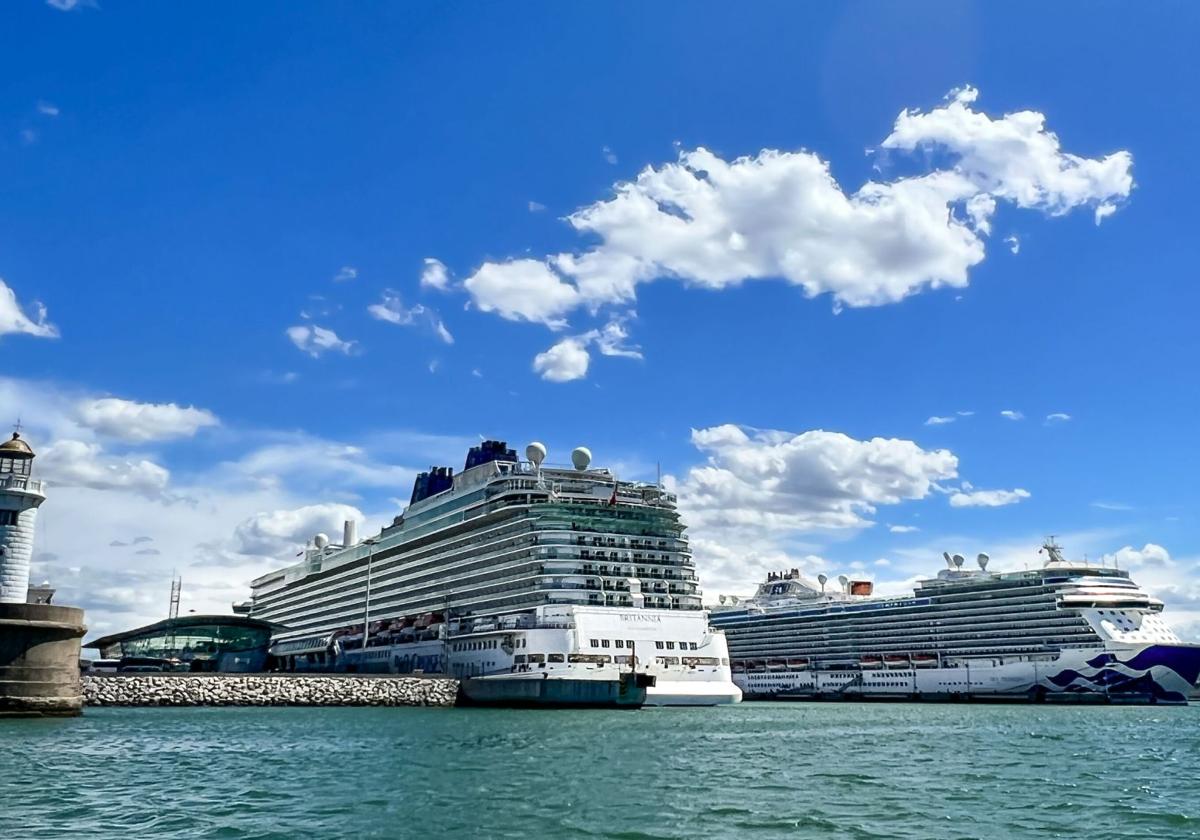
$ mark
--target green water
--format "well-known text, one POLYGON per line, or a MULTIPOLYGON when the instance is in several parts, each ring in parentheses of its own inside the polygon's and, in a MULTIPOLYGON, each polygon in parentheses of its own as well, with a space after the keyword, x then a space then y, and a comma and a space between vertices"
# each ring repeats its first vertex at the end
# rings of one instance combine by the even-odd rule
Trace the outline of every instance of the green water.
POLYGON ((1200 708, 803 704, 744 704, 713 710, 666 709, 631 712, 396 709, 98 709, 77 720, 0 720, 0 838, 409 838, 696 838, 700 837, 957 838, 1039 837, 1176 838, 1200 836, 1200 708))

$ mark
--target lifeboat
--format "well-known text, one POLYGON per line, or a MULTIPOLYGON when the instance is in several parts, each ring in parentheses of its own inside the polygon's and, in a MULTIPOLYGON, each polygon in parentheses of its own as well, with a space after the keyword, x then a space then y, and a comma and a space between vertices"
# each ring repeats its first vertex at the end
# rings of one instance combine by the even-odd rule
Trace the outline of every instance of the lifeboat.
POLYGON ((731 666, 732 673, 746 673, 746 666, 744 662, 738 661, 734 661, 731 666))
POLYGON ((882 657, 877 655, 865 655, 860 658, 860 666, 863 668, 879 668, 882 664, 882 657))
POLYGON ((766 663, 767 670, 775 671, 784 670, 787 666, 786 660, 780 659, 769 659, 766 663))
POLYGON ((805 658, 794 658, 788 660, 788 669, 794 671, 806 670, 809 666, 809 660, 805 658))
POLYGON ((883 658, 883 662, 886 667, 893 668, 907 667, 909 664, 909 657, 902 655, 885 655, 883 658))
POLYGON ((915 667, 934 667, 938 665, 937 657, 932 654, 914 654, 912 657, 912 662, 915 667))

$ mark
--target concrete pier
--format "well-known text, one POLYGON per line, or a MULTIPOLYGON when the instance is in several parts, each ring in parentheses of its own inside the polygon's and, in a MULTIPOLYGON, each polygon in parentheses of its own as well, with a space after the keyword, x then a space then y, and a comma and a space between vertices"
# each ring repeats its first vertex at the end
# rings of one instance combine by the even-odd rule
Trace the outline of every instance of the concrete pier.
POLYGON ((82 679, 83 695, 87 706, 452 706, 457 698, 458 682, 450 678, 353 675, 241 674, 208 674, 165 673, 126 675, 85 675, 82 679))
POLYGON ((0 716, 79 715, 83 704, 79 671, 80 642, 85 632, 83 609, 43 604, 0 603, 0 716))

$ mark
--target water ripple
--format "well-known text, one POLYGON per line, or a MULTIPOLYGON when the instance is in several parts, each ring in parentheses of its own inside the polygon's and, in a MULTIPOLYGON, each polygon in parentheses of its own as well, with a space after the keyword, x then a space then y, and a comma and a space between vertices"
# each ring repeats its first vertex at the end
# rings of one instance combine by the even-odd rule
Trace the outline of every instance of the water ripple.
POLYGON ((471 838, 601 838, 615 840, 675 840, 679 838, 905 838, 1200 837, 1199 709, 760 704, 713 710, 651 710, 635 713, 409 709, 97 709, 74 721, 0 721, 0 838, 227 838, 231 840, 281 840, 298 837, 424 838, 431 835, 471 838))

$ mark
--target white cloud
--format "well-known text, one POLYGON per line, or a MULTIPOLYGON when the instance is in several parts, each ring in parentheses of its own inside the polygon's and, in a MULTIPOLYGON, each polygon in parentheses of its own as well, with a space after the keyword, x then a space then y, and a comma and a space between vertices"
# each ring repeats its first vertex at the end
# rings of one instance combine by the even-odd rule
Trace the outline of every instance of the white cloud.
POLYGON ((1047 423, 1065 422, 1072 419, 1071 415, 1063 412, 1055 412, 1057 413, 1052 413, 1046 416, 1047 423))
POLYGON ((1020 242, 1017 236, 1011 235, 1004 239, 1004 242, 1009 245, 1010 251, 1013 255, 1019 254, 1020 248, 1020 242))
POLYGON ((964 489, 951 494, 949 500, 950 505, 957 508, 968 507, 998 507, 1017 503, 1030 497, 1030 493, 1024 489, 1018 488, 1011 490, 971 490, 969 484, 964 484, 964 489))
POLYGON ((867 517, 880 505, 925 498, 933 490, 935 481, 957 477, 958 458, 946 450, 925 450, 909 440, 876 438, 863 442, 839 433, 816 430, 797 434, 725 425, 692 431, 692 443, 708 455, 708 464, 692 468, 677 485, 694 527, 746 527, 792 531, 824 529, 860 528, 872 524, 867 517))
POLYGON ((531 200, 528 203, 528 209, 530 213, 538 213, 546 210, 546 206, 539 202, 531 200))
POLYGON ((1000 416, 1010 420, 1017 421, 1023 420, 1024 416, 1022 412, 1015 410, 1008 409, 1000 411, 1000 416))
POLYGON ((606 145, 602 147, 601 152, 604 159, 609 165, 615 165, 618 163, 618 159, 616 155, 609 146, 606 145))
POLYGON ((60 110, 58 106, 46 101, 39 101, 37 104, 37 112, 45 116, 54 117, 60 116, 60 110))
POLYGON ((924 425, 931 426, 949 424, 955 422, 956 418, 951 416, 931 416, 925 421, 924 425))
POLYGON ((333 279, 334 282, 348 282, 358 278, 358 271, 355 267, 349 266, 342 266, 333 279))
POLYGON ((24 145, 33 145, 38 139, 38 132, 31 128, 25 128, 20 131, 19 135, 24 145))
POLYGON ((961 417, 968 417, 972 416, 976 413, 971 410, 965 410, 961 411, 957 411, 956 414, 961 417))
POLYGON ((953 92, 945 105, 926 113, 905 110, 898 116, 891 135, 880 144, 883 149, 945 151, 955 156, 954 170, 974 183, 981 192, 1057 216, 1083 205, 1113 208, 1104 214, 1115 211, 1115 202, 1128 197, 1133 187, 1132 157, 1128 151, 1119 151, 1102 158, 1090 159, 1062 152, 1058 135, 1046 130, 1044 114, 1031 111, 1014 112, 996 120, 971 108, 979 92, 968 86, 953 92))
POLYGON ((441 261, 435 258, 424 258, 423 267, 420 279, 420 287, 440 291, 447 291, 450 287, 450 278, 448 269, 441 261))
POLYGON ((304 506, 296 509, 259 512, 235 526, 233 538, 238 553, 277 557, 297 551, 317 533, 325 533, 334 543, 340 543, 343 525, 348 519, 362 525, 365 516, 356 508, 348 505, 327 503, 304 506))
POLYGON ((1160 545, 1152 543, 1146 543, 1142 549, 1137 549, 1127 545, 1113 553, 1103 555, 1103 560, 1107 563, 1115 563, 1122 568, 1128 569, 1132 567, 1149 566, 1157 566, 1164 567, 1173 565, 1169 552, 1160 545))
POLYGON ((588 371, 590 356, 583 341, 577 337, 569 337, 560 341, 547 350, 537 355, 533 362, 533 370, 549 381, 560 383, 584 378, 588 371))
POLYGON ((1082 205, 1118 202, 1132 190, 1131 156, 1125 151, 1094 160, 1062 152, 1057 136, 1045 129, 1043 115, 1026 111, 994 119, 971 108, 977 92, 963 88, 930 113, 903 111, 882 146, 888 152, 926 151, 938 166, 922 175, 870 182, 849 194, 832 177, 828 164, 812 152, 767 150, 728 161, 703 148, 680 151, 677 161, 643 169, 633 181, 615 184, 613 196, 577 210, 567 218, 578 233, 598 243, 582 252, 483 264, 465 285, 477 306, 509 319, 533 321, 561 328, 569 311, 584 305, 590 310, 634 301, 638 284, 671 277, 691 286, 720 290, 753 279, 782 279, 801 288, 809 298, 829 293, 836 307, 891 304, 926 289, 967 286, 969 270, 985 258, 985 241, 999 200, 1057 215, 1082 205))
POLYGON ((1133 510, 1133 506, 1125 503, 1098 500, 1090 503, 1091 506, 1100 509, 1110 511, 1128 511, 1133 510))
POLYGON ((358 348, 357 342, 341 340, 333 330, 312 324, 292 326, 286 330, 286 335, 296 347, 316 359, 329 350, 351 356, 358 348))
POLYGON ((95 8, 96 4, 95 0, 46 0, 46 4, 55 9, 61 11, 69 11, 86 8, 95 8))
POLYGON ((410 308, 405 308, 399 294, 388 289, 383 296, 382 302, 368 306, 368 313, 375 319, 402 326, 427 325, 445 344, 454 344, 454 338, 435 311, 421 304, 417 304, 410 308))
POLYGON ((173 403, 165 404, 144 403, 116 398, 83 399, 77 406, 77 417, 82 424, 104 435, 128 441, 142 442, 192 436, 201 428, 219 425, 217 417, 209 411, 189 406, 184 408, 173 403))
POLYGON ((1104 219, 1116 212, 1117 209, 1116 205, 1109 203, 1102 203, 1096 207, 1094 214, 1095 225, 1099 226, 1104 219))
POLYGON ((8 334, 23 334, 45 338, 57 338, 59 333, 57 328, 46 321, 46 310, 40 303, 31 304, 36 317, 32 318, 27 316, 18 302, 15 292, 0 278, 0 336, 8 334))
POLYGON ((494 312, 509 320, 541 323, 552 329, 560 329, 566 326, 564 315, 579 304, 581 299, 576 288, 562 280, 545 262, 531 259, 519 259, 501 263, 485 263, 463 283, 477 307, 486 312, 494 312))
POLYGON ((99 444, 70 440, 59 440, 38 453, 35 464, 39 473, 54 485, 88 488, 98 490, 128 490, 150 497, 159 497, 165 492, 170 476, 169 471, 161 466, 146 459, 107 455, 99 444))
POLYGON ((891 525, 889 528, 889 532, 899 534, 916 532, 920 530, 917 526, 905 525, 891 525))

